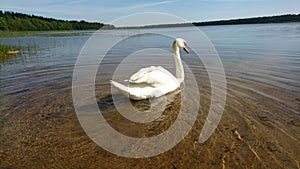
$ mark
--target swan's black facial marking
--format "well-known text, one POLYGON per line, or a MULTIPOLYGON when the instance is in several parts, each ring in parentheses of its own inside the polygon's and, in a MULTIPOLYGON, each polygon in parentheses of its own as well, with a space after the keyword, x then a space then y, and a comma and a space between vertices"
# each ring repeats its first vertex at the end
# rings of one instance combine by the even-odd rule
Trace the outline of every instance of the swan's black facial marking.
POLYGON ((186 46, 182 49, 188 54, 189 54, 189 51, 186 46))
POLYGON ((186 42, 184 42, 184 45, 183 50, 188 54, 189 54, 189 50, 188 50, 186 42))

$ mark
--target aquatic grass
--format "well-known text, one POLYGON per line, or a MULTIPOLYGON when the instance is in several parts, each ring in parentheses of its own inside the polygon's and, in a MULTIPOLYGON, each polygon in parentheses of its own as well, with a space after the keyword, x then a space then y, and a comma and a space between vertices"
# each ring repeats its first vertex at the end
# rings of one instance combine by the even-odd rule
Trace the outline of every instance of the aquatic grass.
POLYGON ((1 70, 1 66, 5 63, 15 63, 18 58, 24 60, 29 59, 29 58, 38 56, 39 51, 40 53, 40 49, 37 44, 32 45, 20 46, 10 46, 6 44, 0 44, 0 68, 1 70))
POLYGON ((0 38, 5 38, 22 37, 34 36, 45 37, 57 37, 74 36, 85 36, 90 35, 94 32, 90 32, 74 31, 70 31, 66 30, 68 31, 0 31, 0 38))
MULTIPOLYGON (((19 54, 19 48, 14 46, 4 45, 6 44, 0 44, 0 69, 2 66, 2 64, 12 59, 13 59, 14 56, 18 56, 16 55, 19 54)), ((0 106, 0 110, 1 112, 1 108, 0 106)))
POLYGON ((29 45, 22 47, 22 54, 28 54, 30 56, 37 56, 38 55, 39 47, 35 44, 33 45, 29 45))
POLYGON ((27 31, 0 31, 0 38, 5 38, 18 37, 31 36, 32 33, 27 31))
POLYGON ((44 31, 40 32, 32 32, 32 36, 50 37, 58 37, 75 36, 85 36, 90 35, 95 32, 93 31, 94 32, 90 32, 74 31, 44 31))
POLYGON ((0 44, 0 56, 9 55, 14 55, 19 53, 19 48, 15 46, 11 46, 3 44, 0 44))

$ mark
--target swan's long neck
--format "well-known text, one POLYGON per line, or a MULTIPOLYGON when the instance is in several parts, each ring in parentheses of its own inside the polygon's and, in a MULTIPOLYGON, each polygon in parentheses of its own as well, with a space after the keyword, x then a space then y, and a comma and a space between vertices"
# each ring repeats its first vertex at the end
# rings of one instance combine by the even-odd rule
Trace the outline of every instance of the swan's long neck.
POLYGON ((180 55, 179 48, 176 43, 175 41, 173 44, 173 53, 176 66, 176 77, 180 83, 184 81, 184 70, 180 55))

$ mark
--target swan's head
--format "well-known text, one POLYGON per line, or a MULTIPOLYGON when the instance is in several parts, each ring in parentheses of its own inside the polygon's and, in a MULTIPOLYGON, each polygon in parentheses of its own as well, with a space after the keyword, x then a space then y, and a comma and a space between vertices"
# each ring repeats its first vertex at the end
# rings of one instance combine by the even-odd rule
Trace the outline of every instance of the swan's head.
POLYGON ((180 48, 182 49, 187 53, 189 53, 189 51, 187 47, 186 42, 184 39, 180 38, 176 38, 174 43, 180 48))

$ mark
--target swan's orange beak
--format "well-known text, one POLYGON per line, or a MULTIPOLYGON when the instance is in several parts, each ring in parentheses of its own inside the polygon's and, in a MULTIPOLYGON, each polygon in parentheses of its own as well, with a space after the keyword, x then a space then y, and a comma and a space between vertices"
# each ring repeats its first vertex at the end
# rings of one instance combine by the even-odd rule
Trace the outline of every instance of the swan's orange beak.
POLYGON ((189 51, 185 45, 183 48, 183 49, 188 55, 189 53, 189 51))

